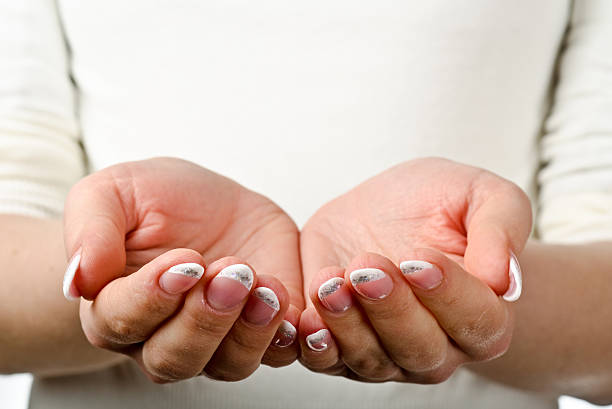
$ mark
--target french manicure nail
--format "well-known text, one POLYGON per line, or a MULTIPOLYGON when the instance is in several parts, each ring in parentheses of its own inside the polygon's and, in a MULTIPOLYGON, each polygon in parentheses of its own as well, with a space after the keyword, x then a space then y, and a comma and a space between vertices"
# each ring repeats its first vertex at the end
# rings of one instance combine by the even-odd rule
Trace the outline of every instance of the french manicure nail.
POLYGON ((365 268, 357 270, 351 272, 349 277, 354 288, 358 293, 367 298, 375 300, 387 297, 391 292, 394 285, 392 279, 380 269, 372 268, 365 268))
POLYGON ((182 263, 174 266, 170 268, 161 275, 159 279, 159 284, 162 289, 171 294, 177 294, 182 293, 193 287, 197 283, 204 273, 204 267, 196 263, 182 263))
POLYGON ((342 312, 347 310, 352 305, 352 298, 350 292, 344 285, 344 279, 340 277, 335 277, 328 280, 321 285, 318 290, 318 297, 322 304, 328 309, 333 312, 342 312))
POLYGON ((297 331, 295 327, 287 320, 283 320, 280 325, 273 341, 273 345, 280 347, 287 347, 291 345, 294 341, 297 335, 297 331))
POLYGON ((235 307, 243 301, 250 291, 253 284, 254 276, 253 272, 250 267, 244 264, 236 264, 223 268, 209 284, 206 295, 208 302, 213 308, 220 310, 227 310, 235 307))
POLYGON ((522 272, 518 260, 513 252, 510 252, 509 267, 509 286, 507 292, 503 295, 503 299, 509 302, 517 301, 520 297, 522 292, 522 272))
POLYGON ((63 280, 63 293, 66 299, 71 301, 73 300, 77 300, 80 298, 80 294, 74 282, 75 275, 79 268, 81 259, 81 248, 79 248, 71 258, 66 269, 63 280))
POLYGON ((280 309, 280 304, 276 295, 272 289, 265 287, 257 287, 244 308, 244 318, 249 322, 256 325, 265 326, 274 318, 280 309))
POLYGON ((400 269, 408 281, 416 287, 426 290, 431 290, 438 286, 442 282, 443 276, 441 270, 437 267, 429 262, 416 260, 411 260, 409 261, 404 261, 400 263, 400 269))
POLYGON ((327 349, 331 340, 330 332, 326 329, 322 329, 307 336, 306 339, 307 346, 312 350, 316 352, 320 352, 327 349))

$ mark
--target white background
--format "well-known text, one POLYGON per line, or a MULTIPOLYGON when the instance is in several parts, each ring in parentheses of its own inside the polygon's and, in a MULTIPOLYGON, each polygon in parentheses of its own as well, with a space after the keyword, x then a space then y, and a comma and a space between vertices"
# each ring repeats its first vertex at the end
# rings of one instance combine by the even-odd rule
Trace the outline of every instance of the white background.
MULTIPOLYGON (((27 399, 29 387, 31 381, 29 375, 13 375, 11 376, 0 376, 0 409, 26 409, 27 405, 27 399)), ((560 406, 561 409, 584 409, 595 408, 595 407, 584 402, 573 398, 563 397, 560 401, 561 405, 560 406)), ((605 408, 612 408, 612 406, 606 406, 605 408)))

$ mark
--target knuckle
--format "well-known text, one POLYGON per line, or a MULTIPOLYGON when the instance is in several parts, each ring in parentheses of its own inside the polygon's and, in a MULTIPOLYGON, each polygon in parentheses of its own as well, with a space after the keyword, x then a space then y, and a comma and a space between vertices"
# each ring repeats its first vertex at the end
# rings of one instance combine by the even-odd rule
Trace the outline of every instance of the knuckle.
POLYGON ((464 348, 466 353, 473 359, 479 361, 488 360, 497 357, 506 352, 510 344, 511 334, 507 316, 501 320, 497 317, 498 312, 491 309, 485 309, 479 316, 464 323, 461 328, 457 328, 457 332, 464 341, 469 347, 464 348))
POLYGON ((413 372, 429 372, 441 367, 446 360, 447 350, 446 345, 438 345, 434 343, 423 345, 421 345, 418 350, 407 349, 394 353, 393 356, 394 361, 401 367, 406 370, 413 372))
POLYGON ((308 369, 313 372, 322 373, 326 373, 333 367, 337 365, 326 360, 322 359, 309 359, 302 356, 299 360, 302 365, 308 369))
POLYGON ((172 380, 166 379, 155 376, 151 374, 147 373, 147 378, 152 382, 156 384, 165 384, 175 382, 172 380))
POLYGON ((445 366, 447 367, 442 367, 435 370, 429 371, 421 375, 421 383, 428 384, 439 384, 444 382, 449 379, 454 372, 455 368, 450 366, 445 366))
POLYGON ((105 338, 97 334, 92 332, 93 331, 86 330, 85 333, 86 338, 89 343, 93 346, 102 349, 112 349, 113 344, 108 340, 105 338))
POLYGON ((360 357, 358 358, 349 360, 345 359, 344 360, 345 365, 358 376, 372 380, 381 381, 387 380, 393 377, 397 372, 397 367, 388 359, 378 359, 367 357, 360 357))
POLYGON ((220 381, 229 382, 236 382, 241 381, 245 379, 251 375, 257 368, 251 368, 245 370, 244 366, 240 368, 235 368, 214 366, 210 366, 205 369, 205 373, 209 378, 220 381))
POLYGON ((257 338, 253 337, 253 334, 246 331, 230 331, 226 338, 230 341, 237 350, 237 356, 247 356, 255 354, 261 353, 262 347, 258 341, 257 338))
POLYGON ((223 339, 233 324, 233 322, 228 323, 226 319, 220 319, 219 317, 208 314, 199 309, 191 308, 185 308, 180 314, 184 315, 185 324, 189 331, 198 334, 205 334, 208 336, 218 340, 223 339))
POLYGON ((113 339, 118 343, 125 344, 131 343, 134 338, 135 332, 134 327, 135 329, 134 323, 129 319, 125 317, 116 316, 106 321, 106 326, 109 332, 109 336, 113 339))
POLYGON ((162 352, 151 354, 146 354, 148 355, 145 360, 145 365, 147 369, 153 377, 160 378, 168 382, 187 379, 197 375, 198 371, 188 367, 188 366, 179 362, 175 357, 162 352))

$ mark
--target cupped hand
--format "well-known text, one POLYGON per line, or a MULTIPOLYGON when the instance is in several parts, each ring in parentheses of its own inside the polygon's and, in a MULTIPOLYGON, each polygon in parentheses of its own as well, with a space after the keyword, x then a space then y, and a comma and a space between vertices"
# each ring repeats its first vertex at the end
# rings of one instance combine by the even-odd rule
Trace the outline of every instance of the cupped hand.
POLYGON ((297 347, 282 348, 269 343, 288 344, 304 303, 298 244, 298 231, 293 221, 270 200, 226 178, 186 161, 168 158, 158 158, 116 165, 90 175, 73 187, 66 201, 64 231, 67 251, 74 256, 65 281, 64 291, 71 297, 81 296, 81 322, 86 335, 94 345, 124 353, 135 359, 151 379, 162 382, 187 378, 202 373, 218 379, 239 380, 251 374, 261 361, 275 366, 286 365, 297 358, 297 347))
POLYGON ((301 235, 301 254, 305 282, 310 284, 310 298, 314 306, 303 312, 300 322, 301 360, 309 369, 369 381, 393 380, 428 383, 444 380, 460 365, 466 362, 491 359, 503 353, 509 344, 513 326, 511 310, 501 295, 512 301, 520 294, 520 276, 514 254, 520 254, 531 230, 531 207, 526 195, 515 185, 489 172, 443 159, 428 158, 406 162, 371 179, 321 208, 306 224, 301 235))

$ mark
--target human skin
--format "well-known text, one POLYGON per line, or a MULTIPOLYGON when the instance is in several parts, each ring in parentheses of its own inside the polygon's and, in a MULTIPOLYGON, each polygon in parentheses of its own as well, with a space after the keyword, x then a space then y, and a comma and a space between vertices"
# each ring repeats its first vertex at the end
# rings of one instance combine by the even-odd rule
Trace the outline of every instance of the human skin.
POLYGON ((64 233, 68 254, 76 254, 81 259, 69 289, 73 297, 83 296, 80 306, 80 317, 85 335, 93 345, 129 356, 138 363, 146 375, 156 382, 174 381, 194 377, 202 372, 211 378, 223 380, 240 380, 251 374, 262 361, 276 366, 291 363, 297 356, 297 347, 279 348, 271 344, 283 317, 296 326, 298 313, 303 308, 302 285, 298 247, 298 231, 292 220, 270 200, 243 187, 232 181, 189 162, 170 158, 157 158, 149 160, 116 165, 86 177, 73 187, 66 200, 64 233), (202 278, 173 274, 162 275, 169 268, 191 262, 201 272, 210 263, 202 278), (269 304, 257 305, 260 286, 274 291, 269 304), (272 320, 252 319, 253 311, 266 312, 267 306, 278 311, 272 320), (241 266, 240 273, 248 272, 249 278, 225 274, 227 266, 241 266), (164 275, 175 281, 172 291, 168 291, 164 275))
MULTIPOLYGON (((612 333, 605 324, 609 320, 607 311, 611 310, 609 242, 576 246, 554 246, 530 242, 519 258, 525 274, 525 293, 519 301, 507 307, 515 317, 516 326, 510 347, 505 355, 490 362, 467 365, 473 370, 497 380, 511 385, 554 395, 566 393, 603 403, 610 401, 611 380, 609 368, 612 361, 608 347, 612 333)), ((61 244, 61 225, 56 221, 42 221, 25 217, 2 215, 3 246, 2 271, 19 271, 23 274, 5 274, 2 299, 8 308, 0 309, 0 322, 5 330, 0 337, 0 369, 6 373, 29 371, 42 375, 63 374, 91 370, 116 363, 122 356, 92 347, 85 338, 79 324, 76 303, 67 303, 56 289, 66 263, 61 244), (25 249, 40 248, 35 257, 25 249), (21 295, 30 291, 37 295, 25 298, 21 295)), ((396 262, 392 259, 391 267, 381 255, 371 256, 363 252, 376 248, 359 245, 347 253, 343 261, 328 252, 317 252, 309 266, 305 256, 303 235, 302 254, 306 274, 316 280, 320 271, 316 265, 342 265, 350 270, 361 262, 393 270, 396 262)), ((447 260, 441 259, 440 264, 458 292, 486 290, 490 288, 459 269, 446 269, 447 260)), ((315 310, 309 307, 302 320, 300 341, 304 347, 304 337, 318 325, 326 325, 313 315, 310 329, 307 316, 315 310)), ((428 296, 410 287, 407 281, 395 271, 397 279, 393 292, 403 284, 419 298, 428 296)), ((437 376, 424 377, 420 382, 439 382, 447 375, 441 372, 437 376)), ((320 363, 334 351, 334 344, 323 353, 314 354, 320 363)), ((313 368, 312 361, 303 361, 311 368, 320 371, 331 368, 323 365, 313 368)), ((334 373, 346 375, 346 366, 334 373)), ((351 238, 362 237, 354 233, 351 238)))
POLYGON ((368 382, 394 381, 438 384, 446 379, 462 364, 483 375, 512 386, 551 395, 570 394, 601 403, 609 403, 612 380, 609 363, 612 355, 606 345, 612 333, 604 328, 607 321, 605 309, 611 285, 607 275, 612 263, 605 256, 611 245, 604 243, 576 246, 555 246, 532 242, 523 250, 531 225, 531 210, 525 195, 514 185, 488 172, 444 160, 431 158, 405 163, 376 176, 321 208, 306 224, 301 235, 301 255, 311 306, 303 312, 300 322, 301 362, 311 370, 368 382), (505 287, 503 271, 508 271, 509 251, 519 254, 525 277, 525 294, 517 303, 509 303, 501 297, 505 287), (350 280, 354 271, 359 279, 364 268, 382 270, 386 278, 364 283, 350 280), (398 267, 406 260, 426 261, 436 267, 405 274, 398 267), (327 348, 309 347, 307 340, 311 334, 320 334, 323 328, 330 332, 324 341, 327 348))
POLYGON ((484 170, 437 158, 427 158, 403 163, 376 176, 324 206, 306 223, 301 236, 301 252, 305 279, 310 285, 309 297, 317 309, 304 312, 301 322, 302 333, 320 329, 324 321, 336 340, 333 350, 317 351, 303 348, 301 360, 308 366, 324 370, 327 364, 334 371, 343 370, 347 376, 366 381, 396 381, 434 383, 447 379, 460 364, 472 361, 488 360, 501 355, 508 348, 513 328, 513 317, 507 303, 500 296, 509 286, 509 263, 511 254, 520 254, 531 229, 531 208, 528 198, 516 185, 484 170), (331 278, 336 285, 331 289, 326 288, 331 278), (406 265, 422 268, 412 272, 406 265))

